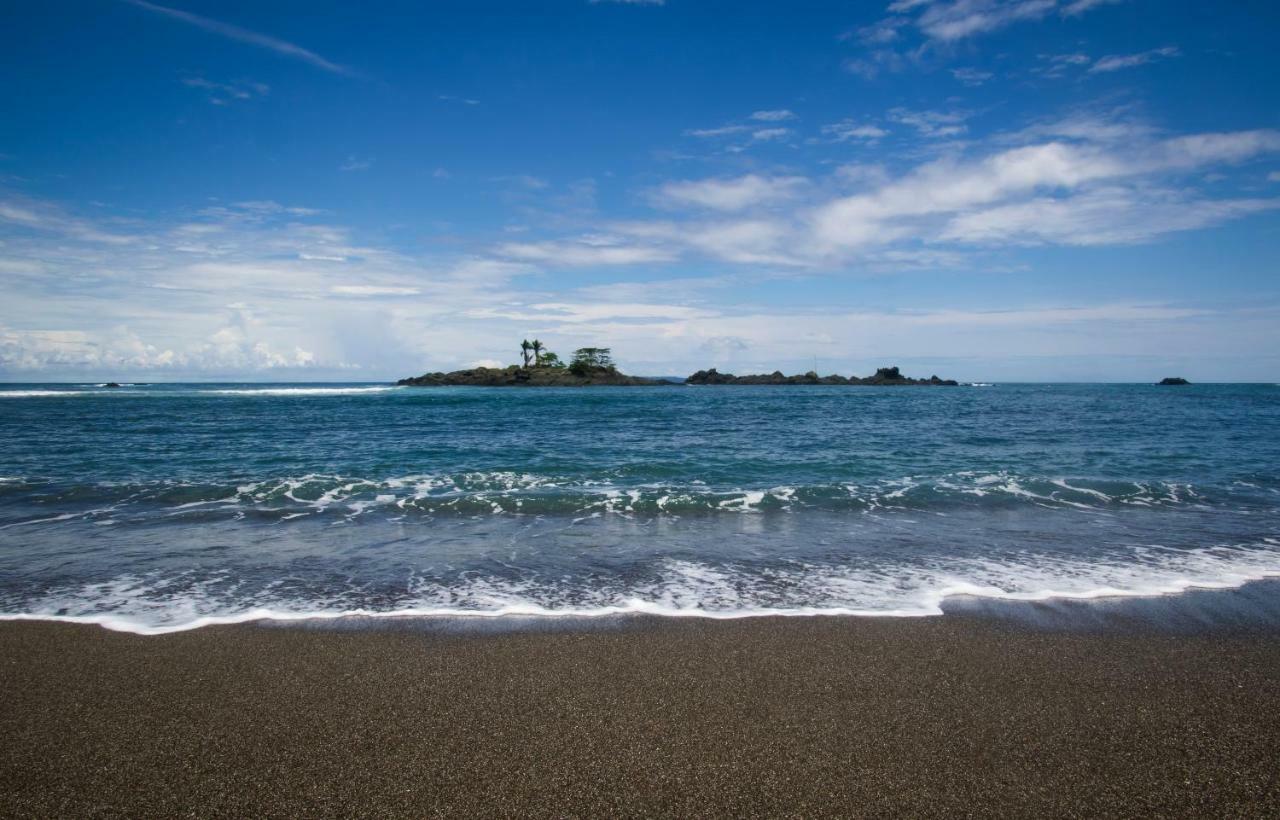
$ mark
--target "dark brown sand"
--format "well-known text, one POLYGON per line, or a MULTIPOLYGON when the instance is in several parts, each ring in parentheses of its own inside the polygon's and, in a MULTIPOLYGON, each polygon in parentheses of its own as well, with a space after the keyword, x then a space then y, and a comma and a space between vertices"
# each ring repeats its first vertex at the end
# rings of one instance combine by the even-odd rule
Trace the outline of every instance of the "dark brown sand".
POLYGON ((140 637, 73 625, 22 623, 0 624, 0 814, 53 816, 552 815, 1022 815, 1280 815, 1280 640, 1276 636, 1040 633, 1001 622, 946 617, 920 620, 798 619, 632 622, 621 629, 467 635, 423 631, 221 627, 161 637, 140 637))

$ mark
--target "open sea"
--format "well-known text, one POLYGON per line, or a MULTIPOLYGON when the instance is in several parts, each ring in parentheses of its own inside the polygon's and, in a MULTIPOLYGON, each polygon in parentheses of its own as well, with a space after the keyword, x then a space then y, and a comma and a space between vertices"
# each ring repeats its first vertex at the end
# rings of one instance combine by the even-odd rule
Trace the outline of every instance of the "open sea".
POLYGON ((343 614, 520 616, 637 613, 731 617, 764 614, 932 615, 952 595, 1027 600, 1173 594, 1193 587, 1232 587, 1280 573, 1280 385, 1190 385, 999 384, 943 388, 860 387, 436 388, 312 384, 0 385, 0 618, 61 618, 147 634, 259 618, 331 617, 343 614))

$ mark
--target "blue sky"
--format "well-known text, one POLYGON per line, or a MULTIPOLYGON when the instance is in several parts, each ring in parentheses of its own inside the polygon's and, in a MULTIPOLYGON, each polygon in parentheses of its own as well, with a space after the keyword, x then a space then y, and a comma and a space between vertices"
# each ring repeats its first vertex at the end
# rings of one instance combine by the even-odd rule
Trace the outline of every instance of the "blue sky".
POLYGON ((973 380, 1280 380, 1280 51, 1280 11, 1274 3, 1193 4, 1144 0, 898 0, 892 3, 550 0, 515 2, 264 3, 101 1, 14 5, 0 14, 0 380, 104 379, 379 380, 433 370, 518 360, 518 341, 535 336, 562 354, 582 345, 608 345, 628 372, 682 375, 699 368, 867 373, 880 365, 973 380))

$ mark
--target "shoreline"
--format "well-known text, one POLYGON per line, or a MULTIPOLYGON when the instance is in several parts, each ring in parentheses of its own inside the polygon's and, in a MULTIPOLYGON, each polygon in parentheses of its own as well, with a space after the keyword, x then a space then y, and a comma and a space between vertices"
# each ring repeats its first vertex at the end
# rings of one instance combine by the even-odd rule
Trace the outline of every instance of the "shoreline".
POLYGON ((404 629, 267 628, 262 625, 221 626, 151 638, 54 623, 0 623, 6 696, 0 710, 0 815, 137 814, 469 814, 751 815, 1011 813, 1094 814, 1266 814, 1280 811, 1280 714, 1280 644, 1273 631, 1248 635, 1046 631, 1007 621, 956 615, 924 619, 770 618, 731 621, 642 619, 616 630, 572 628, 476 634, 404 629))
POLYGON ((964 617, 1011 622, 1038 628, 1069 631, 1134 629, 1177 632, 1280 631, 1280 571, 1250 577, 1237 584, 1201 583, 1158 592, 1103 591, 1098 593, 988 596, 964 592, 941 596, 935 610, 903 611, 863 611, 840 608, 765 609, 746 611, 672 610, 657 605, 573 610, 549 610, 534 606, 513 605, 495 610, 433 609, 364 610, 293 612, 257 608, 234 614, 203 616, 177 625, 148 625, 110 614, 84 616, 24 613, 0 613, 0 625, 31 623, 94 627, 115 633, 147 637, 182 634, 212 628, 264 625, 305 628, 360 628, 374 630, 417 624, 430 628, 443 624, 487 625, 495 631, 521 631, 527 629, 587 629, 632 621, 706 621, 726 623, 775 619, 913 620, 964 617))

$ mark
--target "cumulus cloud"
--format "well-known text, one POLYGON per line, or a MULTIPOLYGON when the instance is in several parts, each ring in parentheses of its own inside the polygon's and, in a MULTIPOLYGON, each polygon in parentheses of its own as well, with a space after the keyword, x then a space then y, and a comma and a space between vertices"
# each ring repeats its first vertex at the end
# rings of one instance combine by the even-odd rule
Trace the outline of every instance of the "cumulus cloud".
POLYGON ((1211 165, 1237 162, 1280 150, 1280 132, 1258 131, 1188 135, 1125 148, 1088 143, 1049 142, 1007 149, 967 163, 948 159, 927 163, 875 190, 825 203, 814 210, 812 224, 817 237, 834 247, 854 247, 887 243, 905 236, 948 239, 1026 235, 1030 223, 1016 216, 1017 205, 982 213, 987 207, 1012 201, 1054 217, 1058 225, 1040 232, 1038 236, 1071 244, 1128 241, 1201 226, 1265 207, 1255 200, 1227 202, 1183 201, 1189 215, 1178 216, 1178 199, 1186 195, 1136 185, 1129 181, 1156 174, 1187 171, 1211 165), (1107 213, 1122 210, 1129 214, 1112 232, 1100 231, 1098 221, 1107 213), (951 227, 935 235, 926 220, 938 215, 954 215, 951 227), (1128 184, 1127 194, 1119 196, 1116 184, 1128 184), (1089 186, 1104 183, 1111 187, 1102 192, 1089 186), (1044 200, 1043 192, 1054 192, 1056 199, 1044 200))

